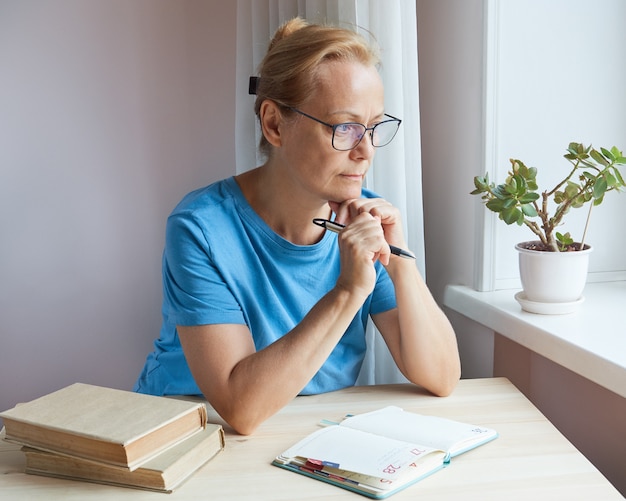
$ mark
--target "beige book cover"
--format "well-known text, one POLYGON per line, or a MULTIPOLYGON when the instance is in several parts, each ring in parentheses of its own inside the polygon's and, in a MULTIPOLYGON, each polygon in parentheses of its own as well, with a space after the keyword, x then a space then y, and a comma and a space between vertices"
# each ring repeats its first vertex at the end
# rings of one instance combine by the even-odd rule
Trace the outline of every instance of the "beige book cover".
POLYGON ((202 403, 149 395, 80 383, 76 383, 29 402, 20 404, 0 414, 4 421, 7 440, 51 452, 76 456, 134 469, 155 455, 206 426, 206 406, 202 403))
POLYGON ((27 447, 22 448, 26 458, 26 473, 128 487, 167 492, 171 492, 179 486, 201 467, 223 450, 225 443, 223 428, 216 424, 207 424, 205 429, 201 430, 146 462, 140 467, 133 471, 124 468, 69 456, 59 455, 27 447))

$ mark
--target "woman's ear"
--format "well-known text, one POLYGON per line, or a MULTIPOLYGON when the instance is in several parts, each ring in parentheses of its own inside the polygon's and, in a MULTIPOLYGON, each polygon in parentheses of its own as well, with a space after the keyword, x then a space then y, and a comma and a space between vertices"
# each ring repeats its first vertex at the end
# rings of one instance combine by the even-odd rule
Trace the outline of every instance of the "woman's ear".
POLYGON ((284 119, 278 106, 274 101, 266 100, 261 104, 259 112, 260 123, 264 137, 273 146, 278 147, 282 145, 281 134, 281 129, 284 119))

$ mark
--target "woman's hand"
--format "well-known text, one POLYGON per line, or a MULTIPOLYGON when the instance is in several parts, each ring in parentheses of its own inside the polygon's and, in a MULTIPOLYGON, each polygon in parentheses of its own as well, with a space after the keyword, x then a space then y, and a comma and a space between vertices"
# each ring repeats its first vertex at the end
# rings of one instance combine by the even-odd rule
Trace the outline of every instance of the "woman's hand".
POLYGON ((383 239, 373 259, 378 259, 387 267, 390 259, 389 244, 402 248, 406 248, 406 244, 399 210, 384 199, 377 198, 373 199, 361 198, 346 201, 340 204, 336 202, 329 202, 330 207, 336 215, 336 222, 343 224, 348 227, 355 226, 355 229, 366 221, 371 225, 371 229, 375 231, 379 230, 383 239), (367 213, 370 217, 360 216, 367 213))

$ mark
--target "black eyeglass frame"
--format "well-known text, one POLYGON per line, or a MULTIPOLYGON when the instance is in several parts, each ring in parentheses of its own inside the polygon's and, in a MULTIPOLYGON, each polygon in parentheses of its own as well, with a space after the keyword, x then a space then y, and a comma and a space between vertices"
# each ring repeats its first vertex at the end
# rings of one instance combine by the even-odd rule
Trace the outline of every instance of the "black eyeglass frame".
POLYGON ((361 142, 364 136, 370 131, 370 140, 373 147, 378 148, 388 145, 395 137, 402 121, 401 119, 385 113, 384 116, 389 118, 391 120, 386 120, 379 122, 372 127, 368 127, 364 124, 357 122, 345 122, 337 124, 330 124, 308 114, 294 107, 288 107, 288 109, 326 126, 332 129, 332 133, 331 144, 334 149, 338 151, 349 151, 356 148, 361 142), (347 148, 337 148, 335 145, 335 132, 338 127, 346 125, 358 125, 364 127, 364 132, 354 146, 347 148), (379 145, 374 145, 374 130, 379 126, 385 123, 389 123, 390 122, 394 122, 398 124, 396 130, 389 140, 385 144, 379 145))

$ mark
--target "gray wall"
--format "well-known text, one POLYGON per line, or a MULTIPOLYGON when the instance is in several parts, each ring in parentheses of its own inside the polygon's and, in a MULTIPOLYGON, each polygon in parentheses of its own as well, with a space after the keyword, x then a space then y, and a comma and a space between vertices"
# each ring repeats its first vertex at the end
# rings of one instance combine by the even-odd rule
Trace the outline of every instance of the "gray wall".
MULTIPOLYGON (((475 252, 482 235, 477 232, 482 212, 477 210, 476 201, 468 195, 472 188, 472 176, 483 172, 484 44, 485 25, 483 0, 461 0, 447 1, 417 0, 419 77, 420 81, 420 114, 422 137, 426 270, 427 282, 437 300, 442 303, 444 290, 447 283, 473 285, 475 269, 475 252)), ((491 375, 493 359, 493 332, 450 310, 446 311, 456 331, 461 355, 463 377, 483 377, 491 375)))
POLYGON ((234 173, 234 98, 236 2, 180 0, 85 0, 62 0, 51 2, 32 0, 0 0, 0 411, 76 381, 130 389, 159 330, 161 293, 160 267, 165 219, 177 201, 188 191, 234 173))

